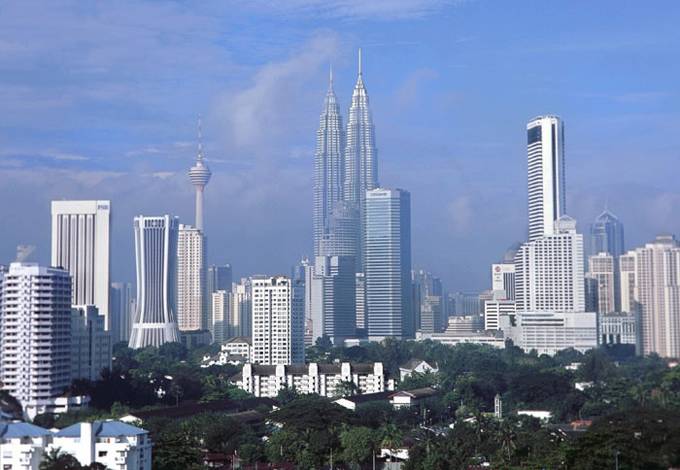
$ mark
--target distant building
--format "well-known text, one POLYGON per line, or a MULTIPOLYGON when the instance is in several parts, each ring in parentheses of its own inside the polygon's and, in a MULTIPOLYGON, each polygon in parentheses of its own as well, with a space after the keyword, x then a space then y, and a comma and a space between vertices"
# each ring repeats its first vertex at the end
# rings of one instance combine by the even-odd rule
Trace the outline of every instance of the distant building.
POLYGON ((292 282, 290 278, 284 276, 262 277, 252 278, 252 328, 253 362, 260 364, 304 364, 305 360, 304 329, 304 306, 302 287, 292 282))
POLYGON ((399 391, 392 394, 389 398, 390 403, 392 404, 394 408, 413 407, 418 405, 424 402, 428 399, 436 397, 441 395, 441 391, 435 389, 430 387, 425 388, 399 391))
POLYGON ((128 342, 130 337, 134 318, 134 313, 132 291, 132 285, 128 282, 123 283, 117 282, 111 283, 110 294, 110 300, 112 343, 124 342, 128 342))
POLYGON ((483 311, 480 305, 479 293, 469 293, 457 292, 448 294, 448 316, 458 316, 463 317, 477 315, 483 311))
POLYGON ((73 455, 82 465, 89 465, 93 463, 99 463, 110 469, 131 470, 151 470, 152 454, 152 445, 148 431, 117 421, 95 421, 78 423, 54 433, 51 444, 47 450, 58 449, 62 452, 73 455))
POLYGON ((590 233, 590 255, 596 255, 599 253, 608 253, 615 259, 625 253, 624 240, 624 229, 622 224, 616 216, 610 212, 606 206, 604 210, 601 214, 597 216, 591 226, 590 233))
POLYGON ((496 264, 492 264, 492 291, 496 292, 499 291, 503 292, 503 296, 501 300, 515 300, 515 293, 516 273, 513 259, 513 264, 504 263, 496 264))
POLYGON ((366 364, 352 364, 348 363, 334 364, 324 364, 311 363, 298 365, 269 365, 245 364, 241 372, 231 377, 230 381, 242 389, 259 397, 275 397, 283 387, 294 389, 300 394, 313 393, 328 397, 336 397, 340 390, 342 383, 352 383, 359 394, 369 394, 394 389, 394 379, 388 377, 382 363, 366 364))
POLYGON ((109 311, 110 255, 110 232, 111 204, 109 200, 90 201, 51 201, 52 221, 52 241, 51 266, 64 268, 72 275, 72 305, 94 305, 105 320, 104 324, 107 331, 112 327, 109 311))
POLYGON ((531 120, 527 125, 527 146, 529 213, 529 237, 530 243, 546 235, 552 235, 559 232, 553 222, 566 215, 565 167, 564 144, 564 124, 559 116, 540 116, 531 120))
POLYGON ((629 344, 635 346, 636 355, 641 355, 643 342, 640 315, 639 313, 610 313, 608 314, 600 314, 598 317, 598 339, 600 345, 612 345, 629 344))
POLYGON ((201 230, 189 225, 180 224, 178 232, 177 253, 177 318, 180 331, 205 330, 210 329, 208 312, 207 289, 207 241, 201 230))
POLYGON ((596 303, 598 313, 605 314, 611 313, 617 311, 617 291, 615 282, 618 277, 614 277, 616 269, 614 257, 610 253, 601 252, 589 257, 589 269, 587 277, 594 279, 596 283, 596 303))
POLYGON ((96 307, 89 305, 87 306, 76 306, 72 307, 70 340, 71 344, 71 380, 82 379, 93 381, 100 380, 102 369, 107 368, 111 370, 112 366, 112 350, 111 331, 105 331, 105 318, 98 314, 96 307))
POLYGON ((229 312, 228 332, 227 337, 252 337, 252 284, 250 278, 243 278, 240 284, 235 285, 231 297, 231 306, 229 312))
POLYGON ((218 290, 211 294, 211 303, 212 310, 211 314, 212 318, 210 323, 211 327, 212 343, 220 343, 228 339, 231 333, 229 323, 231 311, 232 297, 232 293, 225 290, 218 290))
POLYGON ((213 326, 211 325, 212 305, 212 294, 218 291, 224 291, 231 294, 233 281, 231 264, 226 264, 222 266, 208 265, 207 272, 206 304, 208 319, 208 329, 212 330, 213 326))
POLYGON ((20 402, 26 415, 32 419, 36 414, 51 410, 55 405, 54 400, 63 394, 71 385, 72 352, 71 347, 71 324, 72 320, 71 301, 71 275, 64 269, 44 267, 34 263, 12 263, 7 272, 0 272, 0 360, 0 380, 4 389, 20 402))
POLYGON ((597 329, 597 314, 593 312, 565 312, 561 313, 549 312, 524 312, 516 314, 516 327, 512 333, 514 344, 527 352, 534 350, 539 354, 555 355, 559 351, 572 348, 583 353, 598 346, 597 329))
POLYGON ((502 300, 494 299, 485 303, 484 322, 484 330, 500 330, 500 317, 503 315, 515 315, 516 311, 516 304, 514 300, 502 300))
POLYGON ((368 337, 372 340, 381 340, 388 337, 403 338, 412 338, 415 330, 415 320, 412 307, 411 268, 411 241, 410 192, 399 189, 375 189, 366 193, 365 238, 365 248, 364 259, 366 286, 366 301, 368 324, 368 337))
POLYGON ((334 345, 342 345, 345 339, 356 337, 356 279, 355 258, 340 256, 317 256, 312 277, 312 313, 313 329, 312 342, 325 335, 331 340, 334 345))
POLYGON ((506 345, 506 341, 502 334, 494 334, 481 331, 482 332, 452 333, 448 332, 428 334, 417 333, 416 337, 416 341, 429 340, 452 346, 460 344, 470 344, 487 345, 495 348, 504 349, 506 345))
POLYGON ((524 244, 517 253, 515 262, 516 270, 516 299, 518 312, 585 312, 585 293, 583 255, 583 236, 576 232, 576 221, 565 215, 554 222, 554 228, 550 233, 524 244))
POLYGON ((415 358, 411 359, 400 367, 400 380, 402 381, 412 374, 414 373, 418 373, 422 374, 427 373, 435 373, 439 372, 438 364, 429 362, 422 359, 415 358))
POLYGON ((620 257, 621 271, 622 310, 631 313, 639 311, 641 316, 644 354, 656 353, 663 357, 680 357, 680 351, 680 262, 680 245, 673 235, 661 234, 651 243, 628 253, 620 257))
POLYGON ((135 349, 151 346, 159 346, 167 342, 180 342, 177 318, 177 245, 179 219, 167 215, 160 217, 139 216, 134 218, 137 276, 137 296, 135 317, 128 347, 135 349))

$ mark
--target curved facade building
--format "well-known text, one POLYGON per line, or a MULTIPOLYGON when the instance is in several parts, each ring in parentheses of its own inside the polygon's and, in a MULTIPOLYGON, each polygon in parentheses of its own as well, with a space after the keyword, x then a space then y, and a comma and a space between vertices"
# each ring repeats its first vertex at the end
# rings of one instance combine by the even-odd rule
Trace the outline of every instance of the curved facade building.
POLYGON ((179 219, 167 215, 159 217, 138 216, 134 219, 137 283, 137 297, 135 318, 128 346, 135 349, 150 346, 159 346, 168 342, 179 342, 180 338, 176 314, 177 294, 177 252, 179 219))

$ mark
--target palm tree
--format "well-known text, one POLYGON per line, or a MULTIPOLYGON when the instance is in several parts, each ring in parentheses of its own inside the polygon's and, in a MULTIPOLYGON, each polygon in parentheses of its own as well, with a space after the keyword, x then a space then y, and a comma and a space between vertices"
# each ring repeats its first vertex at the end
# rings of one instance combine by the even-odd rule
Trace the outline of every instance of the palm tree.
POLYGON ((402 433, 399 429, 395 424, 388 424, 387 426, 383 427, 380 433, 380 442, 381 446, 386 447, 390 451, 389 460, 391 463, 392 459, 392 454, 397 452, 397 451, 403 442, 402 433))
POLYGON ((78 460, 71 454, 62 452, 61 448, 57 447, 49 450, 44 456, 39 465, 39 470, 80 470, 83 468, 78 460))

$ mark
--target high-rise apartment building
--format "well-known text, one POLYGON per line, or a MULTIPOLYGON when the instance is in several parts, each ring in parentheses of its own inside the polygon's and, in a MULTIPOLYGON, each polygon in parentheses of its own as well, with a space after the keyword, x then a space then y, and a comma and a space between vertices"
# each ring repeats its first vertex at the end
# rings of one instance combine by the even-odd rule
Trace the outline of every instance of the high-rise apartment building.
POLYGON ((326 253, 322 248, 322 241, 329 232, 330 221, 335 205, 343 201, 345 134, 339 104, 333 88, 332 70, 331 70, 329 88, 324 103, 324 108, 320 118, 319 128, 317 134, 317 148, 315 158, 314 216, 314 256, 319 256, 326 253))
POLYGON ((545 235, 550 235, 554 233, 554 222, 566 213, 565 176, 564 141, 564 128, 562 120, 557 116, 540 116, 530 121, 527 125, 528 163, 529 238, 530 242, 545 235))
POLYGON ((67 270, 40 266, 34 263, 12 263, 7 272, 0 272, 0 369, 0 379, 4 389, 21 402, 26 414, 33 416, 49 407, 53 400, 63 394, 71 384, 72 353, 71 349, 72 293, 71 275, 67 270))
POLYGON ((230 264, 226 264, 221 266, 209 265, 207 271, 207 278, 208 293, 217 292, 215 291, 222 290, 231 291, 233 279, 232 268, 230 264))
POLYGON ((136 249, 137 294, 135 318, 128 346, 134 349, 150 346, 159 346, 167 342, 180 342, 177 320, 177 252, 179 219, 167 215, 159 217, 138 216, 134 218, 135 245, 136 249))
POLYGON ((229 322, 231 306, 231 301, 232 293, 225 290, 219 290, 211 294, 212 319, 210 329, 213 343, 221 343, 227 340, 231 337, 230 334, 229 322))
POLYGON ((207 241, 200 230, 189 225, 180 224, 178 234, 177 263, 177 318, 180 331, 209 330, 209 321, 207 295, 207 265, 206 261, 207 241))
POLYGON ((576 233, 576 221, 565 215, 554 223, 554 228, 551 233, 524 244, 519 250, 515 259, 516 273, 516 299, 518 312, 585 312, 585 294, 583 248, 583 235, 576 233))
POLYGON ((122 283, 115 282, 111 283, 110 294, 111 327, 112 337, 112 341, 114 344, 118 342, 128 342, 130 337, 134 317, 134 313, 132 291, 132 286, 130 282, 122 283))
POLYGON ((326 334, 335 346, 342 346, 345 340, 354 337, 356 333, 356 283, 355 262, 353 257, 332 256, 317 256, 315 261, 314 272, 312 279, 312 299, 313 341, 326 334))
POLYGON ((262 276, 252 277, 252 363, 274 365, 281 364, 304 364, 305 358, 304 317, 303 294, 300 285, 295 285, 290 278, 283 276, 266 277, 262 276))
POLYGON ((51 265, 67 269, 73 278, 72 305, 94 305, 105 319, 105 326, 108 331, 112 327, 109 312, 110 254, 110 201, 103 200, 102 201, 51 201, 52 223, 52 238, 51 265))
POLYGON ((615 265, 614 258, 611 254, 604 252, 589 257, 589 270, 587 277, 595 280, 596 284, 597 311, 601 314, 606 314, 616 312, 615 279, 615 265))
POLYGON ((366 302, 368 322, 368 339, 379 340, 386 337, 412 338, 415 331, 415 320, 413 316, 411 277, 411 241, 410 192, 399 189, 376 189, 366 192, 365 215, 365 250, 366 302))
POLYGON ((680 245, 673 235, 661 234, 652 242, 621 257, 621 271, 623 303, 629 313, 639 312, 641 317, 643 346, 644 354, 656 353, 663 357, 680 357, 680 245), (633 301, 630 300, 631 290, 633 301))
MULTIPOLYGON (((230 335, 233 337, 252 337, 252 283, 250 278, 243 278, 240 283, 234 286, 231 298, 231 304, 229 321, 230 327, 230 335)), ((299 287, 299 283, 293 284, 299 287)))

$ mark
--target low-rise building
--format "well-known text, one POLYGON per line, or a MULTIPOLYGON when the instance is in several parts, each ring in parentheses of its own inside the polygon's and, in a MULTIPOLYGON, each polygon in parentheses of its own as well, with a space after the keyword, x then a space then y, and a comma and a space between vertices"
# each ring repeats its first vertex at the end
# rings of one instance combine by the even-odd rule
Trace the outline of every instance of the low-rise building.
POLYGON ((450 333, 446 332, 442 333, 424 334, 416 333, 416 341, 421 341, 427 339, 449 345, 466 344, 483 344, 502 349, 505 349, 505 337, 501 334, 496 334, 484 331, 472 333, 462 334, 450 333))
POLYGON ((379 392, 367 394, 354 395, 338 398, 333 402, 350 410, 355 411, 359 405, 366 403, 371 403, 380 402, 389 403, 389 399, 393 392, 394 391, 385 391, 383 392, 379 392))
POLYGON ((610 345, 629 344, 635 346, 636 355, 642 355, 642 334, 641 321, 639 313, 610 313, 608 314, 600 314, 598 317, 598 341, 600 345, 610 345))
POLYGON ((38 470, 40 462, 45 451, 52 440, 52 432, 34 425, 22 422, 11 422, 13 423, 0 424, 0 469, 4 469, 38 470))
POLYGON ((437 362, 429 362, 422 359, 415 358, 410 360, 400 367, 400 380, 404 381, 403 380, 414 372, 422 374, 430 372, 431 373, 437 373, 439 370, 437 362))
POLYGON ((410 407, 418 405, 428 399, 434 397, 441 395, 440 391, 430 387, 427 387, 419 389, 407 390, 400 391, 390 395, 389 400, 395 409, 403 407, 410 407))
POLYGON ((78 423, 63 429, 53 435, 52 442, 47 451, 58 448, 63 452, 71 454, 83 465, 89 465, 93 463, 101 463, 107 468, 121 470, 151 470, 152 444, 147 431, 122 422, 114 421, 96 421, 91 423, 84 422, 78 423))
POLYGON ((332 398, 343 391, 341 387, 345 384, 353 384, 355 391, 362 394, 380 392, 394 389, 394 379, 388 376, 382 363, 366 364, 356 364, 346 363, 326 364, 311 363, 304 365, 275 365, 245 364, 241 372, 231 377, 230 381, 242 389, 259 397, 275 397, 281 389, 286 388, 294 389, 300 393, 313 393, 332 398))
POLYGON ((582 353, 597 347, 597 314, 593 312, 524 312, 516 314, 516 325, 513 329, 514 343, 525 351, 536 350, 538 354, 554 355, 561 350, 572 348, 582 353))

